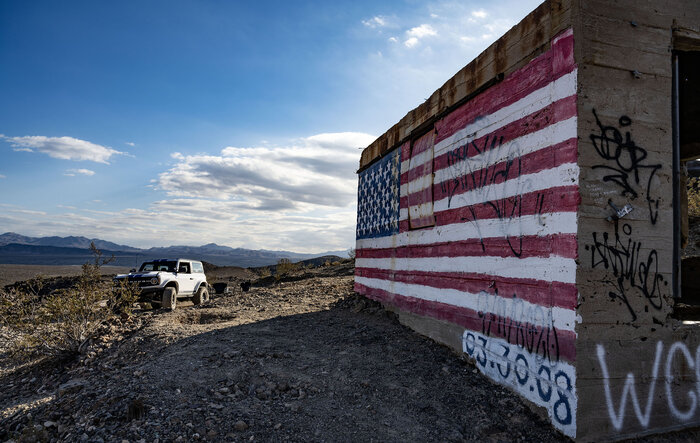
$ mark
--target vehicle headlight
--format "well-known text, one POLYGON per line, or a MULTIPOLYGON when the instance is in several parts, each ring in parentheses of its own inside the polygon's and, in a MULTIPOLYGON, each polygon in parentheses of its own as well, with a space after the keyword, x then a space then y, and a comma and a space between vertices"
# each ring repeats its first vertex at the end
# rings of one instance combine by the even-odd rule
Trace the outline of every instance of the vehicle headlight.
POLYGON ((151 283, 154 285, 158 285, 160 282, 160 281, 159 277, 154 277, 151 279, 151 283))

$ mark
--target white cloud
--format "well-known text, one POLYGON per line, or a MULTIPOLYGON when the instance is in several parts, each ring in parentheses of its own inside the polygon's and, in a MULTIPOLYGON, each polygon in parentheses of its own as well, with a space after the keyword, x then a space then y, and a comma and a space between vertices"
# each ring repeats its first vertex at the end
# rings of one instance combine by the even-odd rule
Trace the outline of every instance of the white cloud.
POLYGON ((54 158, 78 161, 90 161, 107 164, 112 155, 123 154, 123 153, 114 149, 71 137, 57 137, 35 136, 11 137, 2 136, 9 142, 15 151, 21 151, 32 152, 36 151, 44 153, 54 158))
POLYGON ((434 36, 438 35, 437 31, 429 24, 421 24, 421 25, 410 29, 405 33, 410 37, 414 37, 420 39, 429 36, 434 36))
POLYGON ((195 155, 171 154, 177 163, 159 176, 157 189, 164 191, 170 196, 181 198, 212 198, 227 201, 236 201, 240 207, 257 211, 304 210, 322 207, 343 208, 355 202, 357 178, 354 173, 358 166, 360 151, 376 138, 367 134, 346 132, 321 134, 303 139, 289 146, 267 147, 227 147, 217 155, 199 154, 195 155))
POLYGON ((96 173, 94 171, 87 169, 82 168, 80 169, 68 169, 64 174, 64 175, 69 176, 81 175, 90 176, 94 175, 96 173))
POLYGON ((419 43, 421 39, 428 37, 433 37, 438 35, 437 31, 429 24, 421 24, 421 25, 410 29, 405 32, 408 37, 404 42, 404 45, 409 48, 411 48, 415 46, 419 43))
MULTIPOLYGON (((10 207, 0 213, 0 226, 28 235, 80 235, 103 238, 140 247, 161 246, 177 243, 197 245, 212 242, 231 246, 258 249, 285 249, 303 252, 318 252, 348 248, 353 245, 356 216, 356 174, 361 150, 376 138, 368 134, 347 132, 343 133, 324 133, 296 140, 281 146, 247 147, 228 147, 215 154, 173 154, 173 165, 158 177, 157 187, 167 195, 144 208, 109 209, 95 210, 101 206, 90 205, 62 206, 52 213, 39 212, 19 207, 10 207)), ((106 208, 113 208, 112 202, 95 200, 106 208)))
POLYGON ((288 250, 311 253, 350 248, 354 244, 356 215, 354 204, 342 209, 294 211, 276 211, 274 215, 251 208, 247 202, 194 198, 175 198, 156 201, 145 209, 131 208, 120 210, 101 210, 75 209, 65 206, 59 211, 50 213, 14 208, 10 208, 0 212, 0 225, 8 230, 34 236, 59 235, 78 235, 100 238, 139 247, 164 246, 176 244, 200 245, 212 242, 223 245, 255 249, 288 250))
POLYGON ((410 48, 418 44, 418 38, 414 37, 411 37, 404 42, 404 45, 409 48, 410 48))
POLYGON ((363 25, 370 28, 375 29, 373 28, 383 27, 387 26, 387 20, 385 17, 381 16, 375 16, 370 19, 364 20, 362 20, 363 25))
POLYGON ((2 179, 6 178, 6 176, 2 174, 0 174, 0 179, 2 179))
POLYGON ((488 14, 485 10, 481 9, 480 10, 476 10, 471 12, 471 16, 475 18, 482 19, 486 18, 488 15, 488 14))
POLYGON ((388 129, 411 110, 420 104, 489 45, 540 4, 542 0, 528 0, 482 3, 476 8, 473 2, 456 2, 449 0, 428 0, 400 16, 392 17, 392 22, 397 24, 390 35, 376 35, 375 46, 368 49, 361 60, 352 60, 352 78, 348 79, 357 95, 353 108, 366 110, 376 124, 370 129, 379 133, 388 129), (382 58, 375 56, 378 50, 382 51, 382 58))
POLYGON ((126 145, 133 147, 135 146, 135 143, 131 142, 125 142, 126 145))

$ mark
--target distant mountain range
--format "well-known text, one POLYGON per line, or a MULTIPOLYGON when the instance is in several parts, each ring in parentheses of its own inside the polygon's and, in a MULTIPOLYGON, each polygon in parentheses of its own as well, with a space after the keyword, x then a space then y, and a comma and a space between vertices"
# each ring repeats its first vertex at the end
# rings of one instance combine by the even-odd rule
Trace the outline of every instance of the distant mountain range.
POLYGON ((89 239, 85 237, 31 237, 10 232, 0 235, 0 264, 27 264, 64 265, 81 264, 94 259, 88 247, 92 241, 105 257, 115 256, 115 260, 109 264, 121 266, 135 267, 145 260, 160 258, 188 258, 206 261, 218 266, 229 266, 252 267, 276 264, 282 257, 295 261, 328 255, 347 257, 347 251, 329 251, 316 254, 304 254, 285 251, 255 250, 222 246, 212 243, 201 246, 176 246, 142 249, 114 243, 99 239, 89 239))

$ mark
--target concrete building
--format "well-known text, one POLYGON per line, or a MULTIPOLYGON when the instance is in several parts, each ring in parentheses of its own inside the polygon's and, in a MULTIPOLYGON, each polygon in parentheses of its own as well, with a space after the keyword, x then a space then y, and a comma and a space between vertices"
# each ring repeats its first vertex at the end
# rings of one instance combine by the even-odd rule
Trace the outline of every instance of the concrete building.
POLYGON ((563 433, 580 441, 616 439, 700 425, 700 325, 696 322, 700 295, 695 282, 697 238, 688 235, 689 221, 684 162, 700 157, 700 2, 696 0, 550 0, 542 4, 363 151, 359 171, 355 290, 394 309, 403 323, 462 353, 490 378, 516 391, 563 433))

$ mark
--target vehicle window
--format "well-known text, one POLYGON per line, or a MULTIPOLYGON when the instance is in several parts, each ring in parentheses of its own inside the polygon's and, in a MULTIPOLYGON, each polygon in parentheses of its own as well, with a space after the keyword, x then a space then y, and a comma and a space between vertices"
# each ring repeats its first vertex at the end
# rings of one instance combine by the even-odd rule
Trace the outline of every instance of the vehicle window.
POLYGON ((186 262, 180 262, 179 268, 178 272, 183 273, 190 273, 190 264, 186 262))
POLYGON ((202 273, 204 272, 202 263, 198 262, 193 262, 192 265, 192 269, 193 273, 202 273))
POLYGON ((154 262, 146 262, 141 265, 139 272, 163 271, 168 272, 175 272, 176 261, 156 261, 154 262))

